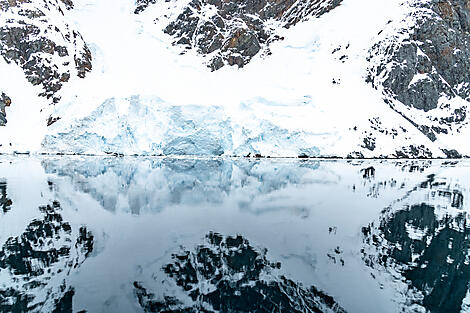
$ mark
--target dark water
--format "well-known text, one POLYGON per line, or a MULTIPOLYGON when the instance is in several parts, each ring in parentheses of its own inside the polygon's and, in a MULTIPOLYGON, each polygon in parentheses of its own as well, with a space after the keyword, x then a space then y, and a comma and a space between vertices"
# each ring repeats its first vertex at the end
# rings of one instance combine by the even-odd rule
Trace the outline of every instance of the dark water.
POLYGON ((467 201, 470 189, 470 161, 349 161, 210 159, 45 157, 41 158, 4 157, 0 158, 0 312, 358 312, 470 312, 470 230, 467 201))

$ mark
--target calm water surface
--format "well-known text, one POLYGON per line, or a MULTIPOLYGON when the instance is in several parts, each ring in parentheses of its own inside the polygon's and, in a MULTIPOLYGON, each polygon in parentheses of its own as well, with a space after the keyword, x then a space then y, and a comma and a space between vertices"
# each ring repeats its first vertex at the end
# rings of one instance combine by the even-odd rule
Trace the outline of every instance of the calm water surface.
POLYGON ((399 312, 470 312, 470 229, 467 200, 470 195, 470 161, 342 161, 288 160, 56 157, 4 157, 0 158, 0 312, 295 312, 350 312, 354 313, 399 312))

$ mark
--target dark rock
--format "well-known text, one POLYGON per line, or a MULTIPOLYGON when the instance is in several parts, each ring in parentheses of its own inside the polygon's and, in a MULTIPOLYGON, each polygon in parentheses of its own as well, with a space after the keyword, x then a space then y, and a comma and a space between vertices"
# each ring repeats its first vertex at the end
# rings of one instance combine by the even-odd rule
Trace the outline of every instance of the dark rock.
POLYGON ((423 159, 432 158, 432 152, 427 148, 423 145, 418 146, 412 145, 408 145, 410 146, 405 146, 400 149, 401 150, 396 150, 395 154, 392 156, 400 159, 403 158, 407 158, 411 159, 416 158, 421 158, 423 159))
POLYGON ((374 59, 367 81, 371 82, 375 88, 382 87, 386 99, 394 99, 409 107, 428 112, 429 123, 417 122, 410 112, 393 105, 390 106, 409 120, 433 142, 440 133, 446 133, 462 124, 466 118, 466 106, 452 107, 452 99, 459 97, 465 100, 470 100, 470 7, 467 1, 461 0, 432 0, 413 3, 415 11, 409 13, 417 24, 409 29, 404 28, 400 30, 401 38, 395 33, 399 30, 394 28, 394 33, 377 43, 371 50, 369 59, 374 59), (433 110, 440 111, 439 116, 433 117, 433 110), (448 115, 442 118, 442 113, 448 115))
POLYGON ((371 166, 371 167, 366 168, 360 171, 363 173, 363 178, 365 179, 369 179, 375 177, 375 168, 371 166))
POLYGON ((371 151, 374 151, 376 147, 375 138, 371 137, 365 137, 363 140, 364 145, 362 147, 367 149, 371 151))
POLYGON ((61 0, 65 5, 68 10, 72 9, 74 6, 72 0, 61 0))
MULTIPOLYGON (((270 42, 281 39, 266 22, 273 19, 279 21, 280 25, 287 27, 291 26, 308 17, 317 17, 331 10, 339 5, 342 0, 309 0, 305 1, 287 0, 282 1, 270 0, 252 0, 232 1, 210 0, 192 0, 182 11, 177 18, 170 22, 164 31, 174 38, 174 44, 183 46, 187 49, 196 49, 201 55, 210 55, 210 59, 207 63, 213 72, 227 64, 243 67, 256 55, 262 51, 266 54, 269 54, 268 46, 270 42), (217 13, 206 18, 202 16, 205 9, 210 6, 215 6, 217 13)), ((137 0, 135 12, 137 14, 143 11, 150 5, 157 2, 155 0, 137 0)))
POLYGON ((54 313, 71 313, 73 312, 72 303, 73 297, 75 293, 73 289, 71 289, 66 292, 65 293, 61 299, 55 300, 55 309, 51 312, 54 313))
POLYGON ((5 93, 1 92, 0 95, 0 103, 3 103, 4 106, 9 107, 11 104, 11 98, 6 95, 5 93))
MULTIPOLYGON (((457 88, 459 84, 470 82, 470 35, 468 31, 470 27, 470 8, 466 1, 458 0, 443 1, 439 0, 434 0, 429 3, 423 2, 420 6, 432 10, 433 14, 419 19, 417 24, 410 32, 410 39, 402 42, 393 43, 389 48, 390 53, 389 57, 395 64, 383 83, 386 90, 403 103, 409 106, 426 111, 438 108, 438 101, 442 93, 450 99, 458 95, 465 99, 470 97, 470 85, 463 88, 457 88), (426 75, 426 78, 411 83, 416 74, 426 75)), ((379 75, 384 69, 385 64, 381 64, 375 73, 379 75)), ((372 52, 377 52, 378 46, 372 48, 372 52)))
POLYGON ((7 190, 7 183, 3 181, 4 182, 0 182, 0 209, 3 214, 5 214, 9 212, 13 203, 11 199, 9 197, 8 199, 7 190))
POLYGON ((445 149, 442 149, 447 158, 455 159, 459 159, 463 157, 462 156, 457 150, 453 149, 449 150, 445 149))
POLYGON ((48 14, 64 14, 59 1, 64 4, 68 10, 74 6, 71 0, 55 0, 44 3, 44 7, 22 9, 22 4, 31 1, 17 0, 0 0, 0 11, 12 13, 15 18, 10 19, 0 27, 0 53, 7 63, 13 62, 22 68, 29 82, 34 85, 42 85, 43 92, 38 95, 51 99, 51 103, 56 103, 61 98, 55 94, 62 88, 63 83, 67 82, 72 74, 82 78, 92 69, 91 54, 81 35, 66 24, 57 25, 53 24, 53 20, 48 18, 48 14), (40 28, 47 29, 41 33, 40 28), (73 49, 67 48, 73 45, 73 49))
POLYGON ((54 117, 50 116, 47 121, 47 126, 50 126, 62 118, 58 117, 54 117))
MULTIPOLYGON (((371 224, 362 230, 366 244, 377 247, 377 253, 368 254, 363 251, 365 263, 369 266, 375 268, 393 268, 393 271, 403 276, 403 281, 410 285, 406 295, 410 296, 409 303, 419 304, 425 308, 427 312, 435 313, 448 312, 460 312, 470 281, 470 266, 468 259, 470 231, 467 213, 463 212, 455 214, 441 214, 445 207, 436 208, 432 205, 427 203, 419 203, 405 206, 397 210, 389 208, 384 211, 378 226, 371 224), (415 233, 422 234, 417 237, 415 233)), ((462 192, 458 190, 451 192, 447 191, 449 186, 446 182, 438 183, 434 182, 434 176, 430 176, 428 181, 424 182, 410 192, 419 192, 424 189, 429 189, 431 197, 445 197, 451 207, 462 208, 463 204, 462 192)))
POLYGON ((11 104, 11 99, 5 93, 1 92, 0 93, 0 126, 5 126, 7 122, 6 115, 6 107, 9 107, 11 104))
POLYGON ((7 120, 5 114, 1 112, 0 113, 0 126, 5 126, 7 124, 7 120))
POLYGON ((360 152, 354 151, 356 152, 352 152, 348 154, 346 158, 349 159, 363 159, 364 157, 364 155, 360 152))

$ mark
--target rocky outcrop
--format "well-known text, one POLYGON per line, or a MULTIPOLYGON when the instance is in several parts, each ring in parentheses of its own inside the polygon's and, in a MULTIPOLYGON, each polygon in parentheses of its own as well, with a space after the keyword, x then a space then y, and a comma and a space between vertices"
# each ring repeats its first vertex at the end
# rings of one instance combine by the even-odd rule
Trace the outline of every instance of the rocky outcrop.
MULTIPOLYGON (((268 0, 254 1, 250 0, 236 1, 206 0, 191 0, 174 19, 170 19, 164 31, 174 38, 174 44, 180 45, 186 49, 195 49, 201 54, 208 57, 207 65, 213 70, 217 70, 227 64, 242 67, 248 63, 254 56, 260 53, 269 54, 268 43, 282 38, 275 33, 280 26, 289 27, 308 17, 317 17, 331 10, 340 4, 342 0, 314 0, 302 1, 292 0, 280 1, 268 0)), ((150 5, 155 4, 156 0, 138 0, 135 13, 140 13, 150 5)))
POLYGON ((27 0, 0 0, 0 54, 7 63, 15 63, 23 69, 27 79, 31 84, 42 86, 42 91, 39 95, 50 99, 51 103, 57 103, 60 97, 57 93, 72 76, 83 78, 92 68, 90 52, 79 32, 69 25, 65 17, 66 11, 74 6, 70 0, 35 1, 27 0))
POLYGON ((6 115, 6 107, 9 107, 11 104, 11 100, 4 92, 0 92, 0 126, 5 126, 7 122, 6 115))
POLYGON ((412 3, 408 14, 403 20, 391 22, 384 30, 379 33, 379 40, 373 47, 370 52, 369 60, 372 64, 369 73, 368 80, 377 88, 383 89, 384 95, 391 107, 408 120, 432 141, 436 140, 439 134, 448 134, 459 130, 467 121, 467 103, 470 99, 470 7, 467 0, 430 0, 428 1, 416 1, 412 3), (400 102, 405 106, 398 105, 396 101, 400 102))
POLYGON ((207 312, 276 312, 280 310, 294 313, 309 312, 342 313, 346 312, 332 297, 325 294, 313 286, 308 288, 283 276, 273 277, 272 273, 280 268, 281 264, 268 261, 266 257, 267 250, 258 251, 243 236, 225 237, 216 233, 209 233, 206 237, 206 243, 197 247, 195 251, 182 251, 172 256, 172 262, 164 266, 163 270, 193 302, 192 306, 174 296, 164 296, 163 300, 158 299, 139 282, 134 282, 134 290, 139 303, 146 312, 207 312))

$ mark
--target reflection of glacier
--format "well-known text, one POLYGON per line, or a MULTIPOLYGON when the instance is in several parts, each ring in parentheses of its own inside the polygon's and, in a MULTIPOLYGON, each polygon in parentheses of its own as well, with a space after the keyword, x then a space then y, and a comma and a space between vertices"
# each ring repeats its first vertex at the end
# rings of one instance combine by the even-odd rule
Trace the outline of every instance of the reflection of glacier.
MULTIPOLYGON (((319 165, 318 161, 293 162, 289 161, 276 161, 274 169, 269 161, 236 159, 177 159, 155 158, 144 159, 124 158, 112 158, 106 159, 87 158, 78 160, 46 159, 42 163, 47 173, 69 177, 74 185, 82 191, 89 194, 108 210, 112 211, 129 209, 132 213, 137 214, 142 211, 158 211, 170 205, 182 204, 221 203, 229 198, 242 208, 258 211, 264 209, 255 207, 257 198, 281 191, 315 178, 319 165)), ((324 183, 335 183, 338 177, 330 173, 318 177, 319 180, 325 179, 324 183)))
POLYGON ((377 269, 384 268, 395 272, 399 280, 404 279, 408 282, 409 288, 404 308, 405 312, 421 312, 420 306, 424 307, 426 312, 439 313, 456 313, 470 309, 465 302, 470 281, 470 229, 468 212, 464 211, 464 188, 457 183, 453 183, 445 178, 440 178, 435 175, 429 175, 426 179, 399 201, 384 211, 378 223, 372 223, 362 229, 367 247, 364 251, 364 259, 367 265, 377 269))
MULTIPOLYGON (((385 195, 391 190, 399 190, 407 187, 408 176, 401 173, 421 173, 432 164, 428 161, 424 162, 413 161, 391 162, 386 161, 377 163, 372 168, 367 162, 357 161, 331 161, 236 158, 126 158, 112 158, 79 157, 75 158, 46 158, 41 162, 47 173, 69 178, 71 183, 81 191, 90 195, 109 211, 128 211, 134 214, 145 212, 157 212, 168 206, 181 204, 194 206, 206 203, 222 205, 227 202, 242 209, 256 214, 290 208, 302 215, 308 215, 309 200, 304 205, 297 199, 304 197, 298 190, 303 188, 312 189, 315 193, 315 186, 344 186, 349 185, 357 192, 364 190, 366 196, 377 198, 385 195), (368 176, 372 172, 377 170, 378 177, 368 176), (288 198, 295 198, 296 207, 288 198)), ((334 195, 319 194, 318 199, 328 196, 334 195)))

